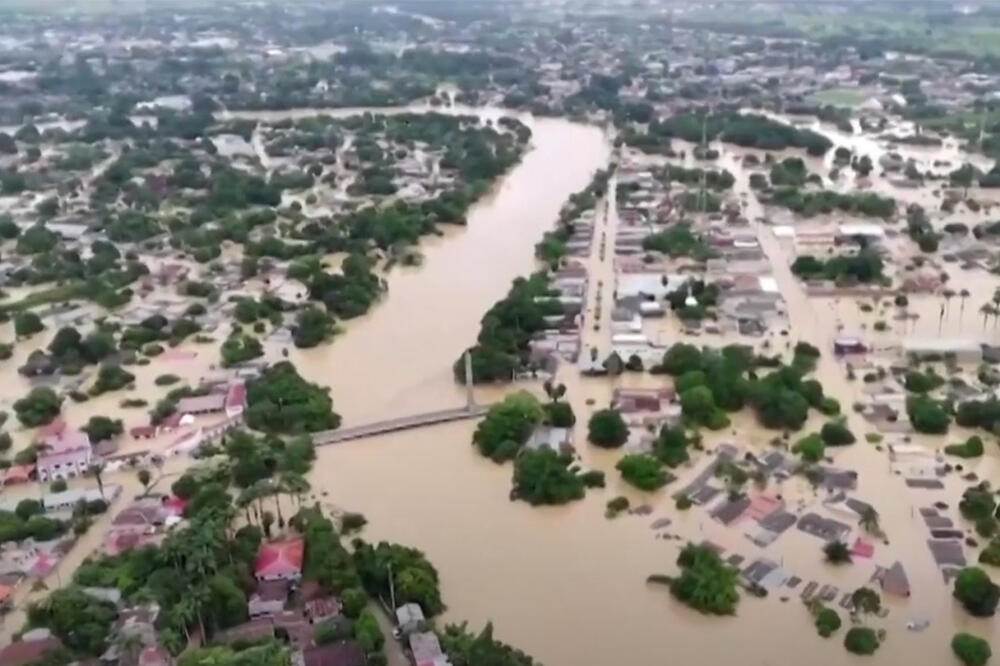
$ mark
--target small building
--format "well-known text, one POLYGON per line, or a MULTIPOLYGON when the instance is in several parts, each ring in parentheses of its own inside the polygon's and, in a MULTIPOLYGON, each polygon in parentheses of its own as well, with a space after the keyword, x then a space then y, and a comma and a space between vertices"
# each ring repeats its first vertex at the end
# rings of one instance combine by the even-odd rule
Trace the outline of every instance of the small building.
POLYGON ((299 538, 277 542, 273 542, 262 545, 257 557, 254 570, 254 574, 258 581, 275 580, 287 580, 296 581, 301 580, 304 557, 304 540, 299 538))
POLYGON ((426 621, 423 611, 419 604, 415 603, 408 603, 398 607, 395 612, 396 616, 397 624, 401 633, 405 636, 423 629, 426 621))
POLYGON ((309 600, 304 605, 304 611, 306 619, 314 625, 339 616, 342 610, 341 602, 335 597, 329 596, 309 600))
POLYGON ((450 664, 446 656, 443 652, 436 634, 432 632, 411 633, 408 638, 409 645, 415 666, 446 666, 450 664))
POLYGON ((25 666, 40 661, 45 655, 63 648, 62 642, 47 630, 43 629, 27 632, 20 641, 12 642, 0 651, 0 666, 25 666))
POLYGON ((176 413, 181 414, 201 415, 206 414, 219 413, 225 411, 226 398, 226 394, 220 393, 211 393, 207 395, 183 398, 177 402, 176 413))
POLYGON ((287 580, 265 580, 259 582, 256 589, 248 601, 248 614, 250 618, 274 615, 283 611, 289 595, 289 588, 287 580))
POLYGON ((360 645, 353 641, 342 641, 342 642, 306 648, 302 653, 302 666, 365 666, 365 655, 360 645))
POLYGON ((880 584, 883 591, 887 594, 903 597, 909 597, 911 593, 910 583, 901 563, 897 560, 889 569, 885 570, 880 579, 880 584))

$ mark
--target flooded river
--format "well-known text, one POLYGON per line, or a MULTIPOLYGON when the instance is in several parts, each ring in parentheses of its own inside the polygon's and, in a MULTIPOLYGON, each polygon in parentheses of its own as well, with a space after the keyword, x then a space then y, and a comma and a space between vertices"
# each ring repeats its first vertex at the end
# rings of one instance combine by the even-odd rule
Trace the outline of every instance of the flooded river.
MULTIPOLYGON (((866 583, 871 567, 832 568, 822 563, 819 541, 792 530, 766 552, 756 549, 737 526, 726 530, 699 509, 678 513, 669 495, 676 487, 645 495, 624 487, 614 466, 620 454, 596 450, 585 443, 585 424, 591 412, 608 404, 615 382, 654 385, 664 380, 646 374, 615 379, 582 379, 574 367, 559 370, 578 418, 576 441, 584 466, 606 471, 608 487, 564 508, 537 508, 508 500, 512 467, 482 460, 470 446, 474 423, 464 422, 322 448, 312 478, 315 491, 331 506, 364 513, 369 521, 364 537, 410 544, 426 552, 441 573, 446 622, 467 620, 476 628, 493 620, 496 635, 534 655, 547 666, 652 666, 690 662, 711 666, 857 663, 840 645, 842 638, 819 639, 795 591, 785 603, 778 592, 766 600, 743 598, 736 618, 704 618, 674 602, 665 588, 646 586, 649 573, 674 573, 677 552, 685 541, 708 539, 749 556, 765 554, 799 577, 830 583, 848 591, 866 583), (605 520, 604 503, 619 494, 653 507, 653 515, 605 520), (670 517, 672 539, 659 538, 649 525, 660 517, 670 517)), ((525 158, 469 212, 467 227, 450 227, 421 243, 422 267, 395 267, 388 275, 389 292, 368 315, 348 322, 334 344, 311 350, 290 350, 291 358, 307 378, 330 387, 335 406, 347 425, 461 405, 466 395, 452 378, 451 365, 462 349, 474 342, 483 313, 508 290, 511 280, 534 270, 533 246, 554 223, 562 203, 608 163, 612 150, 608 137, 598 128, 562 120, 525 117, 534 137, 525 158)), ((922 538, 914 500, 881 454, 863 442, 839 454, 838 462, 861 470, 859 496, 876 504, 894 546, 879 545, 878 564, 903 561, 913 581, 913 599, 895 604, 883 625, 890 633, 877 658, 884 663, 951 664, 948 643, 954 631, 966 629, 987 637, 997 632, 989 623, 971 621, 952 602, 922 538), (932 627, 920 634, 908 633, 904 624, 914 617, 931 618, 932 627)), ((764 224, 753 225, 773 265, 796 336, 827 350, 836 330, 837 309, 818 306, 804 294, 787 269, 788 255, 764 224)), ((705 438, 709 448, 725 439, 762 450, 775 433, 760 431, 745 414, 735 416, 732 429, 705 438)), ((737 175, 736 195, 747 193, 749 219, 764 215, 748 187, 749 174, 741 165, 745 151, 722 145, 721 164, 737 175)), ((842 367, 826 357, 818 370, 825 385, 847 408, 857 387, 845 381, 842 367)), ((609 308, 612 262, 596 255, 590 256, 592 306, 597 278, 604 281, 603 309, 609 308)), ((224 113, 222 117, 273 120, 326 113, 343 117, 359 110, 224 113)), ((789 503, 814 501, 813 491, 798 478, 779 489, 789 503)), ((200 376, 215 359, 214 345, 178 375, 200 376)), ((69 407, 73 423, 112 405, 104 401, 69 407)), ((503 111, 436 107, 441 113, 476 113, 495 120, 503 111)), ((616 218, 613 208, 597 232, 607 234, 610 255, 616 218)), ((483 402, 499 399, 504 388, 477 388, 475 397, 483 402)), ((152 390, 153 368, 138 370, 140 391, 152 390)), ((867 429, 852 416, 851 426, 859 435, 867 429)), ((31 346, 18 345, 18 361, 31 346)), ((598 337, 587 331, 584 344, 598 337)), ((428 107, 376 111, 401 112, 428 107)))
MULTIPOLYGON (((566 507, 538 509, 508 499, 511 469, 479 459, 469 444, 474 425, 463 423, 377 438, 322 450, 313 481, 333 506, 363 512, 370 520, 366 538, 395 540, 422 548, 441 571, 447 621, 494 622, 498 636, 525 649, 549 666, 604 666, 621 663, 649 666, 685 661, 722 666, 740 662, 763 665, 814 661, 825 664, 855 663, 837 639, 819 639, 795 591, 763 601, 745 598, 736 618, 704 618, 676 604, 664 589, 646 586, 647 574, 673 571, 677 551, 684 541, 708 539, 749 556, 759 553, 779 560, 789 572, 849 591, 867 583, 871 565, 837 569, 823 564, 819 541, 793 530, 768 551, 758 551, 737 528, 724 529, 700 511, 677 513, 667 491, 643 496, 623 486, 613 467, 619 456, 586 446, 584 425, 591 411, 608 404, 615 381, 580 378, 574 367, 562 367, 559 379, 566 383, 579 420, 576 437, 583 464, 607 472, 608 489, 566 507), (621 493, 653 506, 654 515, 608 521, 603 517, 605 501, 621 493), (672 540, 658 539, 649 524, 663 515, 673 519, 672 540)), ((331 346, 295 355, 299 367, 313 379, 331 386, 336 407, 350 424, 460 404, 464 393, 452 380, 450 367, 458 352, 474 340, 481 315, 505 290, 513 277, 533 270, 532 245, 553 223, 562 201, 608 161, 609 145, 597 130, 559 120, 532 120, 533 148, 521 163, 470 215, 469 226, 425 243, 423 268, 393 270, 386 299, 365 318, 347 324, 345 334, 331 346)), ((884 454, 860 443, 837 460, 861 471, 860 496, 876 503, 894 546, 879 545, 878 564, 903 561, 914 583, 914 597, 907 603, 889 602, 888 637, 878 656, 889 663, 949 663, 948 640, 957 627, 987 636, 996 632, 990 624, 970 620, 954 605, 926 547, 914 509, 918 501, 890 471, 884 454), (904 624, 916 617, 932 619, 932 628, 918 635, 907 631, 904 624)), ((789 258, 765 225, 755 225, 788 303, 789 317, 797 336, 827 350, 836 330, 835 311, 808 300, 787 269, 789 258)), ((709 447, 725 439, 763 450, 774 433, 762 431, 741 414, 731 430, 708 438, 709 447)), ((826 359, 818 370, 823 383, 848 407, 856 389, 845 380, 843 367, 826 359)), ((737 175, 737 194, 748 193, 750 219, 765 213, 756 204, 740 164, 745 151, 722 145, 723 164, 737 175)), ((779 489, 789 503, 815 501, 814 492, 798 479, 779 489)), ((592 295, 597 278, 610 285, 610 263, 596 259, 590 258, 592 295)), ((660 380, 647 376, 619 378, 618 382, 653 384, 660 380)), ((476 389, 480 401, 495 399, 502 390, 476 389)), ((854 432, 871 430, 852 417, 854 432)), ((613 234, 614 210, 603 228, 613 234)))

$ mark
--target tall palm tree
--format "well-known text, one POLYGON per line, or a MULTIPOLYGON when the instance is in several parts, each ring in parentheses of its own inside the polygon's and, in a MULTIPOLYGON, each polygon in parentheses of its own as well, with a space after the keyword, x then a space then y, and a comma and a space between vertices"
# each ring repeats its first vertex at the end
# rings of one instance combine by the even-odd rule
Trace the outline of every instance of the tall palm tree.
POLYGON ((964 314, 965 304, 966 300, 970 295, 969 290, 964 288, 959 291, 960 301, 960 325, 964 314))
POLYGON ((94 475, 102 499, 105 499, 104 489, 102 476, 105 466, 103 462, 95 462, 89 467, 89 471, 94 475))
POLYGON ((980 307, 979 311, 983 318, 983 330, 985 331, 989 318, 992 314, 994 310, 993 306, 989 303, 985 303, 980 307))
POLYGON ((310 491, 311 487, 310 483, 303 475, 291 472, 284 472, 281 477, 281 484, 285 492, 292 496, 295 499, 296 505, 301 506, 303 496, 310 491))
POLYGON ((947 287, 943 292, 943 296, 945 303, 945 311, 950 314, 950 302, 952 298, 956 295, 955 291, 947 287))

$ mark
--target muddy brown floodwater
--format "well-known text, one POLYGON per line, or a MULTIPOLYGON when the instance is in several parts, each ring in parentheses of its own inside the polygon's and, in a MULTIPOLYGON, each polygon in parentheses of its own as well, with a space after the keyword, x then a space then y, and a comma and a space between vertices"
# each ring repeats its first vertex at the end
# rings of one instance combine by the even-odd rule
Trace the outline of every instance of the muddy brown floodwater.
MULTIPOLYGON (((549 666, 660 665, 664 663, 735 664, 856 663, 836 638, 823 642, 794 591, 789 601, 744 599, 735 618, 705 618, 680 606, 661 588, 646 586, 649 573, 671 572, 681 543, 706 538, 742 553, 770 556, 798 575, 851 590, 866 583, 871 567, 833 568, 822 563, 819 542, 794 530, 768 551, 757 551, 737 528, 725 530, 700 511, 677 514, 667 491, 642 496, 624 487, 613 468, 618 456, 587 447, 583 425, 593 410, 607 404, 616 383, 656 384, 650 375, 617 379, 581 379, 573 366, 559 370, 579 419, 576 437, 584 465, 606 471, 609 488, 563 508, 535 508, 508 500, 511 469, 480 459, 470 445, 473 423, 461 423, 380 437, 321 450, 312 482, 332 507, 363 512, 369 519, 366 537, 410 544, 424 550, 440 570, 448 621, 469 621, 475 628, 493 620, 497 636, 528 651, 549 666), (608 521, 603 517, 605 501, 619 493, 654 506, 654 515, 608 521), (654 518, 667 515, 677 540, 656 539, 649 526, 654 518)), ((423 245, 426 260, 421 268, 393 270, 384 302, 365 317, 347 324, 345 334, 328 348, 293 353, 295 362, 308 377, 331 387, 336 407, 347 425, 461 404, 464 391, 452 381, 450 366, 460 350, 474 341, 482 314, 506 290, 512 278, 533 271, 532 245, 554 222, 560 205, 610 159, 610 145, 599 130, 561 120, 527 119, 534 132, 532 151, 470 215, 468 228, 452 229, 423 245)), ((997 633, 991 623, 972 621, 956 608, 922 541, 921 526, 911 513, 916 502, 889 470, 883 453, 857 446, 842 459, 862 472, 860 496, 876 503, 895 546, 880 551, 879 564, 902 559, 914 583, 914 597, 907 603, 889 602, 888 638, 878 654, 883 663, 950 663, 948 643, 954 631, 967 630, 986 636, 997 633), (932 618, 932 627, 921 634, 906 631, 907 620, 932 618)), ((826 349, 835 333, 833 309, 812 305, 786 269, 788 258, 765 226, 755 225, 789 305, 789 316, 798 336, 826 349)), ((710 445, 726 439, 760 448, 773 436, 738 414, 731 430, 708 439, 710 445)), ((854 389, 843 379, 843 368, 826 359, 817 372, 835 395, 849 406, 854 389)), ((738 176, 737 193, 749 191, 740 151, 723 145, 723 164, 738 176)), ((596 257, 591 255, 591 304, 600 277, 608 302, 611 264, 596 257)), ((792 479, 779 489, 789 502, 817 499, 804 482, 792 479)), ((612 252, 615 221, 613 206, 609 220, 601 223, 612 252)), ((503 390, 479 388, 475 394, 482 401, 497 399, 503 390)), ((865 430, 852 416, 856 433, 865 430)), ((596 338, 587 328, 585 344, 596 338)), ((751 218, 764 212, 752 205, 751 218)))
MULTIPOLYGON (((311 480, 328 506, 365 513, 369 521, 364 537, 408 544, 424 550, 440 571, 447 622, 468 620, 475 629, 493 620, 496 636, 529 652, 548 666, 661 666, 668 663, 694 663, 712 666, 858 663, 841 645, 842 635, 826 641, 818 637, 794 590, 788 600, 743 598, 735 618, 706 618, 681 607, 664 588, 644 583, 650 573, 672 573, 678 549, 685 541, 709 539, 743 555, 772 557, 795 575, 851 590, 867 582, 871 566, 835 569, 822 563, 819 542, 792 529, 768 550, 757 550, 737 526, 726 529, 698 509, 678 513, 670 496, 680 481, 657 493, 639 494, 623 486, 614 465, 620 455, 585 445, 585 424, 591 412, 607 404, 616 384, 658 385, 665 380, 648 375, 587 379, 567 364, 559 372, 578 417, 576 441, 584 466, 606 471, 608 487, 566 507, 535 508, 508 500, 511 470, 480 458, 470 445, 474 422, 462 422, 322 448, 311 480), (618 494, 653 507, 653 516, 604 519, 604 503, 618 494), (669 515, 676 539, 657 539, 650 523, 669 515)), ((422 267, 396 267, 388 274, 389 292, 368 315, 349 322, 332 346, 288 353, 306 377, 329 387, 346 426, 463 404, 465 391, 452 380, 451 365, 462 349, 474 342, 482 315, 507 289, 514 278, 534 271, 533 248, 569 195, 583 188, 597 169, 607 166, 613 150, 607 136, 598 128, 564 120, 522 117, 534 134, 525 158, 470 212, 467 227, 451 227, 421 243, 422 267)), ((994 623, 972 621, 953 603, 922 539, 921 522, 911 514, 916 501, 874 448, 861 443, 838 455, 837 462, 861 470, 859 497, 876 505, 893 546, 879 545, 878 564, 903 561, 915 590, 907 603, 890 602, 889 619, 875 623, 889 631, 876 659, 889 664, 952 664, 948 642, 955 631, 965 630, 997 639, 994 623), (926 617, 933 622, 923 634, 906 631, 906 621, 926 617)), ((828 351, 839 317, 852 322, 847 301, 834 307, 807 298, 786 267, 790 257, 766 225, 753 224, 785 298, 793 334, 828 351)), ((612 200, 607 220, 599 208, 597 234, 607 234, 607 259, 594 250, 586 262, 592 273, 588 308, 595 307, 596 280, 604 281, 602 310, 610 308, 616 217, 612 200)), ((760 430, 746 414, 739 414, 728 430, 705 437, 708 448, 726 440, 762 450, 774 434, 760 430)), ((721 145, 720 163, 736 175, 736 196, 746 192, 751 220, 763 214, 748 186, 749 173, 741 165, 746 151, 721 145)), ((825 355, 817 371, 826 386, 847 407, 859 388, 845 380, 843 368, 825 355)), ((301 110, 282 112, 226 113, 222 116, 276 120, 321 114, 347 116, 360 110, 301 110)), ((795 477, 777 488, 791 505, 816 501, 812 489, 795 477)), ((964 322, 944 325, 979 333, 975 310, 989 289, 977 287, 964 322)), ((206 372, 216 356, 214 344, 179 374, 193 379, 206 372)), ((428 110, 499 118, 502 110, 405 108, 376 113, 428 110)), ((594 332, 588 325, 583 344, 608 348, 608 331, 594 332)), ((99 405, 69 405, 72 423, 98 411, 99 405)), ((499 399, 508 388, 476 388, 481 403, 499 399)), ((991 451, 980 470, 996 475, 996 451, 991 451)), ((152 392, 153 368, 141 370, 139 383, 152 392)), ((859 434, 867 430, 852 415, 851 426, 859 434)), ((928 299, 927 312, 937 313, 937 302, 928 299)), ((19 362, 31 345, 18 345, 19 362)), ((864 144, 875 160, 877 143, 864 144)))

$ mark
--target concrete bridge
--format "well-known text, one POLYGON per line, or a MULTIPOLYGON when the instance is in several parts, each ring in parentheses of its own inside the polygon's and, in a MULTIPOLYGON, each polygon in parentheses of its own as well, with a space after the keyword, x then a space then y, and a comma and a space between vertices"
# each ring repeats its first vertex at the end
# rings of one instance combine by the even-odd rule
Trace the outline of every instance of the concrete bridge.
POLYGON ((460 407, 389 419, 358 426, 314 433, 313 440, 316 446, 335 444, 395 432, 462 420, 481 418, 488 410, 488 406, 480 406, 475 403, 472 387, 473 383, 471 357, 467 351, 465 357, 465 379, 467 394, 466 404, 460 407))
POLYGON ((315 433, 312 438, 317 446, 335 444, 395 432, 462 420, 478 418, 484 415, 488 411, 488 406, 468 405, 459 408, 449 409, 390 419, 353 427, 315 433))

